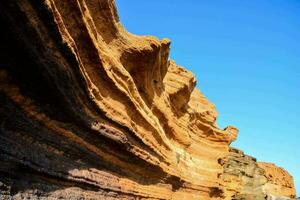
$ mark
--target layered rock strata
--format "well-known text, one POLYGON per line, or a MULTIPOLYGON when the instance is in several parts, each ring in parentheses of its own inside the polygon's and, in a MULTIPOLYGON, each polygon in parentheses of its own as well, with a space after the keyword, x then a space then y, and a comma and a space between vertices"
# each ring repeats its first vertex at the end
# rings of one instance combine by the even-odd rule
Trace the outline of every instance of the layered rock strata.
POLYGON ((293 182, 293 178, 289 175, 287 171, 273 164, 269 163, 263 163, 257 162, 255 158, 245 155, 243 151, 231 147, 228 160, 224 166, 224 171, 223 178, 225 182, 226 190, 226 197, 228 200, 233 199, 240 200, 247 199, 251 200, 252 199, 258 200, 269 199, 288 199, 295 198, 295 191, 293 182))
POLYGON ((0 21, 2 26, 0 40, 0 199, 181 199, 226 199, 228 181, 223 179, 224 164, 229 152, 229 145, 236 138, 238 130, 230 125, 224 131, 216 126, 217 113, 214 105, 195 87, 196 81, 193 74, 169 59, 170 41, 166 39, 161 40, 148 36, 136 36, 127 32, 120 23, 113 0, 44 0, 40 1, 28 0, 0 1, 0 21))
POLYGON ((214 106, 195 88, 196 82, 193 74, 169 60, 170 41, 166 39, 162 40, 152 37, 143 37, 130 34, 121 26, 113 0, 73 0, 69 1, 55 0, 35 1, 31 0, 0 1, 1 38, 0 127, 0 162, 1 198, 17 198, 110 199, 218 199, 224 196, 224 181, 218 177, 224 172, 220 160, 227 156, 229 143, 236 138, 237 130, 231 126, 222 131, 215 124, 217 114, 214 106))
POLYGON ((230 148, 230 153, 228 157, 228 161, 224 167, 224 173, 223 177, 227 186, 227 199, 244 199, 242 198, 249 199, 265 199, 265 194, 263 190, 263 186, 267 183, 267 179, 264 175, 264 170, 259 167, 256 159, 250 156, 246 155, 240 150, 234 148, 230 148))

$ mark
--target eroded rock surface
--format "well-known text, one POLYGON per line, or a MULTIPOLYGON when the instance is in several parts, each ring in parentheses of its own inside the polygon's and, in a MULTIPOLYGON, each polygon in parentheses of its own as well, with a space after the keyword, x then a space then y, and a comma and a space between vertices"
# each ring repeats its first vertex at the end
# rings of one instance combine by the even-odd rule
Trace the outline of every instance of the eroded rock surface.
POLYGON ((196 81, 193 74, 169 60, 170 41, 148 36, 136 36, 127 32, 121 25, 115 8, 114 1, 108 0, 69 1, 55 0, 35 1, 31 0, 13 0, 0 2, 0 14, 2 27, 1 36, 0 132, 0 155, 1 197, 25 198, 104 199, 218 199, 224 196, 224 181, 218 177, 224 172, 219 160, 227 156, 229 143, 236 138, 237 131, 233 126, 221 131, 215 124, 217 114, 215 108, 195 87, 196 81))
POLYGON ((267 180, 264 175, 264 170, 259 167, 256 161, 256 159, 250 156, 246 155, 240 150, 231 147, 228 161, 224 167, 224 179, 227 186, 228 187, 227 192, 228 193, 227 198, 230 199, 234 198, 239 199, 247 198, 252 199, 250 198, 257 199, 264 199, 265 195, 263 191, 263 185, 266 184, 267 180))
POLYGON ((241 200, 246 199, 262 200, 265 199, 286 199, 295 198, 295 191, 293 182, 293 178, 289 175, 287 171, 273 164, 269 163, 265 163, 257 162, 255 158, 247 155, 242 151, 234 148, 230 148, 230 152, 228 158, 228 160, 224 166, 224 171, 223 178, 225 182, 226 190, 226 197, 228 200, 233 199, 241 200))
POLYGON ((225 199, 227 187, 223 180, 224 162, 229 152, 229 145, 237 136, 238 129, 230 126, 223 130, 216 125, 217 113, 215 107, 199 90, 195 89, 196 81, 193 74, 169 59, 170 41, 166 39, 161 40, 148 36, 137 36, 129 33, 121 26, 113 0, 45 0, 39 1, 27 0, 0 1, 0 20, 2 28, 0 34, 0 177, 0 199, 179 199, 225 199))
POLYGON ((278 167, 274 164, 272 163, 258 162, 259 167, 263 169, 265 173, 266 174, 264 174, 267 180, 267 182, 263 187, 264 192, 274 199, 279 198, 289 197, 290 198, 294 198, 297 196, 296 195, 293 178, 286 170, 280 167, 278 167))

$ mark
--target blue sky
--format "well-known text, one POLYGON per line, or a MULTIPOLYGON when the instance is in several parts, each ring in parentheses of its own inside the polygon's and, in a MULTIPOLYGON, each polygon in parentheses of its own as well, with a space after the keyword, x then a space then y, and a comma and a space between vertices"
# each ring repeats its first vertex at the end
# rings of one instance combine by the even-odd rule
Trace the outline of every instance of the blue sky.
POLYGON ((160 38, 169 37, 172 41, 171 58, 181 65, 186 67, 196 75, 198 82, 197 86, 210 100, 216 104, 219 113, 218 124, 223 128, 229 124, 238 127, 240 131, 238 139, 233 145, 243 150, 248 154, 257 157, 259 161, 273 162, 289 171, 294 177, 297 188, 298 195, 300 195, 300 93, 300 0, 190 0, 186 1, 160 0, 143 1, 139 0, 116 0, 121 21, 128 31, 140 35, 154 35, 160 38))

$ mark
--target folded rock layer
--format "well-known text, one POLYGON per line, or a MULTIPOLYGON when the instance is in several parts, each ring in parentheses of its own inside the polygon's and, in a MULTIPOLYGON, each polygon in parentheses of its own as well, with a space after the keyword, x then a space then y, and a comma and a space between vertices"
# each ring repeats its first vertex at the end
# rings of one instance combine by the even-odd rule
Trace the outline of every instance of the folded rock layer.
POLYGON ((1 126, 1 179, 4 189, 0 190, 9 197, 31 198, 44 197, 61 198, 156 199, 214 199, 222 196, 224 190, 223 181, 218 177, 224 172, 219 160, 227 156, 229 143, 236 137, 237 129, 230 127, 222 131, 215 125, 216 115, 215 107, 195 88, 196 82, 193 74, 169 60, 170 41, 132 35, 123 28, 119 21, 114 2, 109 0, 70 1, 52 0, 41 1, 25 0, 1 1, 1 21, 5 28, 1 36, 1 63, 0 108, 1 126))
POLYGON ((128 33, 121 25, 113 0, 45 0, 41 1, 27 0, 0 1, 0 21, 3 28, 1 32, 0 81, 0 197, 6 199, 224 199, 226 195, 226 186, 222 177, 224 162, 229 152, 229 145, 237 136, 237 129, 231 126, 223 130, 217 127, 216 122, 217 113, 214 105, 195 87, 196 81, 193 74, 169 59, 170 41, 166 39, 161 40, 148 36, 138 36, 128 33))

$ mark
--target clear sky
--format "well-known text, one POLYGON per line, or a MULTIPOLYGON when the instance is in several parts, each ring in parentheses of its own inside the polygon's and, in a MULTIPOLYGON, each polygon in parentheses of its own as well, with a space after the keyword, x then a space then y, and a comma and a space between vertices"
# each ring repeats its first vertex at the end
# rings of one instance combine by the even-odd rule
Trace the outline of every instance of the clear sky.
POLYGON ((171 56, 178 64, 186 67, 196 75, 198 82, 197 86, 210 100, 216 104, 219 113, 218 124, 223 128, 228 125, 234 125, 240 129, 238 140, 232 144, 261 161, 273 162, 289 171, 294 177, 296 183, 298 196, 300 193, 300 58, 300 0, 188 0, 184 1, 168 0, 116 0, 121 20, 128 31, 139 35, 154 35, 160 38, 168 38, 172 39, 171 56))

